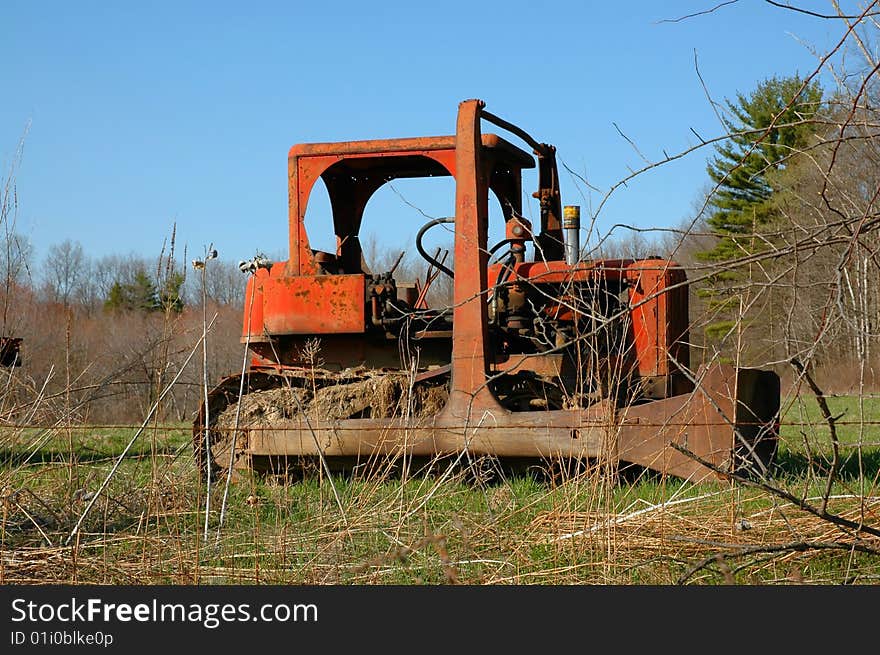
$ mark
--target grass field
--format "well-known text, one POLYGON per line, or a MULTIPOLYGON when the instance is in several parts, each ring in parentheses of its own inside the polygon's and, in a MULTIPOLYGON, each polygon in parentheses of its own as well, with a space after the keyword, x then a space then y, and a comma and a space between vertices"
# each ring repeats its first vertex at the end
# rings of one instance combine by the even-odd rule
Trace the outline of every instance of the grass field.
MULTIPOLYGON (((0 545, 0 579, 3 583, 202 584, 222 583, 361 584, 718 584, 875 583, 880 580, 880 539, 836 525, 762 489, 726 482, 696 485, 645 474, 619 477, 608 470, 557 471, 551 476, 512 475, 486 460, 451 470, 445 461, 434 461, 427 470, 393 474, 355 472, 329 479, 317 473, 299 481, 245 476, 232 484, 224 507, 225 479, 214 480, 205 540, 206 489, 193 464, 187 426, 152 426, 139 437, 100 497, 92 498, 136 429, 75 426, 51 431, 7 431, 2 438, 0 545), (89 502, 94 504, 69 548, 63 545, 89 502)), ((827 512, 877 529, 880 501, 876 479, 880 468, 880 399, 843 397, 829 399, 840 444, 840 471, 827 499, 827 512)), ((829 430, 813 398, 805 397, 785 409, 774 485, 818 508, 822 504, 831 454, 829 430)))

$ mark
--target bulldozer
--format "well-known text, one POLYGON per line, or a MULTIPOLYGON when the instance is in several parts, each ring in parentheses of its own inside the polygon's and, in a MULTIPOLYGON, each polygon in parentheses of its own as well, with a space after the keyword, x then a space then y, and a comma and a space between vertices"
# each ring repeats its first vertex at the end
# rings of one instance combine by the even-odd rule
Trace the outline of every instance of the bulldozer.
POLYGON ((241 372, 225 377, 206 395, 193 424, 193 451, 204 475, 239 470, 265 470, 280 463, 315 461, 350 466, 369 461, 448 456, 541 461, 596 461, 639 468, 696 482, 744 472, 767 471, 777 447, 780 381, 773 371, 713 363, 691 366, 687 274, 677 262, 653 256, 640 259, 586 259, 582 254, 579 206, 562 204, 555 146, 540 142, 519 127, 487 111, 483 100, 469 99, 459 104, 454 135, 444 136, 300 144, 289 149, 289 253, 287 261, 271 262, 259 256, 242 269, 248 272, 241 340, 248 354, 241 372), (414 245, 428 266, 424 281, 398 279, 397 264, 380 271, 370 271, 359 236, 365 208, 377 190, 394 179, 452 176, 455 190, 455 216, 432 218, 419 229, 414 245), (320 178, 329 195, 336 249, 327 253, 311 247, 305 221, 310 195, 320 178), (523 171, 537 167, 539 225, 523 216, 523 171), (427 251, 424 234, 442 224, 453 234, 452 254, 427 251), (440 274, 451 279, 452 300, 432 307, 429 289, 440 274), (503 216, 503 238, 489 244, 489 204, 494 195, 503 216), (508 136, 482 131, 487 122, 508 136))

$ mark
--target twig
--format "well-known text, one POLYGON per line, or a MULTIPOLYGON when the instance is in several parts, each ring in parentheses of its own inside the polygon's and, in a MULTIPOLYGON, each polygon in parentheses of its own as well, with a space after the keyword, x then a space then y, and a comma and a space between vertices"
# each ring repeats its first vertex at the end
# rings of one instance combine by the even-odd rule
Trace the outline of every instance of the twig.
MULTIPOLYGON (((204 402, 204 420, 206 428, 210 423, 209 412, 207 342, 208 327, 207 322, 207 264, 209 260, 217 257, 217 251, 213 249, 213 243, 206 248, 204 260, 193 260, 193 267, 201 271, 203 327, 202 338, 202 367, 204 402)), ((206 468, 206 496, 204 530, 204 541, 208 540, 208 532, 210 512, 211 488, 211 468, 209 464, 206 468)), ((205 453, 206 461, 210 463, 210 440, 205 438, 205 453)))
POLYGON ((839 464, 839 442, 835 424, 836 420, 829 408, 824 394, 805 367, 797 358, 793 358, 790 363, 806 381, 815 396, 823 416, 829 427, 833 455, 830 470, 827 477, 824 495, 820 507, 822 513, 826 512, 828 500, 837 472, 839 464))
POLYGON ((866 13, 859 15, 846 15, 824 14, 812 11, 788 4, 784 4, 771 0, 765 0, 766 3, 778 8, 789 10, 822 19, 863 19, 867 17, 878 15, 878 12, 866 13))
POLYGON ((594 525, 587 529, 561 535, 556 537, 551 540, 553 542, 566 540, 592 533, 604 528, 619 525, 639 516, 678 505, 695 502, 721 494, 721 491, 704 494, 699 496, 663 502, 642 509, 616 518, 607 520, 601 523, 594 525))
POLYGON ((641 152, 636 145, 620 128, 614 121, 612 124, 620 136, 626 140, 632 147, 641 159, 647 164, 651 163, 641 152))
POLYGON ((734 472, 727 471, 700 457, 688 449, 674 442, 670 442, 669 445, 683 454, 727 479, 732 479, 747 486, 764 490, 788 501, 797 507, 820 518, 842 527, 848 528, 857 532, 864 532, 880 538, 880 530, 844 518, 824 511, 824 512, 788 492, 762 480, 756 481, 734 472))
MULTIPOLYGON (((231 441, 229 465, 227 472, 220 512, 215 543, 219 543, 221 532, 228 500, 228 495, 235 458, 235 450, 239 425, 242 400, 244 393, 244 385, 250 345, 251 319, 255 294, 251 294, 250 302, 248 312, 246 331, 246 336, 240 380, 240 384, 235 416, 231 441)), ((209 468, 211 460, 207 460, 209 468)), ((206 407, 206 418, 207 416, 207 405, 206 407)))
POLYGON ((705 558, 693 566, 677 580, 676 584, 682 585, 695 574, 720 558, 727 557, 741 557, 754 554, 763 553, 798 552, 805 552, 813 550, 839 550, 856 551, 874 555, 880 555, 880 550, 861 544, 836 543, 832 542, 793 542, 793 543, 763 546, 750 546, 744 547, 731 553, 715 553, 705 558))
POLYGON ((14 500, 16 506, 18 507, 37 529, 49 545, 50 547, 54 547, 54 546, 51 540, 39 524, 31 515, 21 504, 14 500))
POLYGON ((689 14, 673 19, 663 19, 655 22, 655 24, 672 23, 677 23, 695 17, 712 13, 727 5, 735 4, 738 0, 727 0, 709 9, 689 14))

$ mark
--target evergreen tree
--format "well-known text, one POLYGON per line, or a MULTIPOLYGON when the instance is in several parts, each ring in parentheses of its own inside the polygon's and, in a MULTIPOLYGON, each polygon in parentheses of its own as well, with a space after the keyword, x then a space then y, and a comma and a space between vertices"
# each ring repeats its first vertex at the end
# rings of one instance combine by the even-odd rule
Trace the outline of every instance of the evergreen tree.
POLYGON ((172 285, 166 285, 166 289, 160 294, 154 282, 142 268, 136 272, 131 282, 114 282, 104 302, 104 309, 110 311, 131 311, 152 312, 165 309, 166 305, 178 311, 184 307, 179 294, 181 281, 177 284, 176 288, 172 285))
MULTIPOLYGON (((732 117, 726 124, 732 137, 716 146, 716 153, 707 166, 708 175, 717 188, 708 203, 711 213, 706 222, 709 228, 718 238, 713 248, 697 254, 697 258, 709 262, 726 262, 757 252, 768 244, 764 238, 755 238, 780 218, 773 202, 774 181, 790 159, 809 144, 817 129, 812 121, 822 109, 822 88, 814 82, 805 86, 803 79, 796 75, 789 77, 772 77, 760 82, 750 95, 738 94, 735 102, 728 100, 727 105, 732 117)), ((717 320, 706 327, 706 335, 711 339, 723 338, 737 323, 730 317, 732 311, 739 306, 739 298, 730 286, 743 276, 737 270, 721 270, 709 279, 707 286, 697 292, 706 299, 717 320)))
POLYGON ((183 310, 184 304, 181 293, 185 278, 183 274, 178 272, 174 272, 169 274, 168 278, 164 282, 162 290, 158 295, 158 308, 164 311, 171 311, 178 313, 183 310))
POLYGON ((804 87, 804 80, 796 76, 782 78, 772 77, 761 82, 749 96, 738 94, 736 102, 726 101, 734 118, 727 123, 732 137, 716 147, 717 154, 707 166, 708 175, 718 188, 709 201, 712 212, 707 221, 708 227, 721 238, 714 248, 699 255, 705 261, 723 261, 740 257, 755 250, 752 235, 775 220, 776 215, 769 200, 774 192, 770 179, 774 171, 784 167, 787 159, 809 144, 815 128, 811 121, 821 109, 822 88, 815 82, 804 87))
POLYGON ((157 310, 160 306, 156 286, 147 274, 142 269, 135 274, 134 282, 130 287, 130 298, 132 307, 135 309, 148 312, 157 310))

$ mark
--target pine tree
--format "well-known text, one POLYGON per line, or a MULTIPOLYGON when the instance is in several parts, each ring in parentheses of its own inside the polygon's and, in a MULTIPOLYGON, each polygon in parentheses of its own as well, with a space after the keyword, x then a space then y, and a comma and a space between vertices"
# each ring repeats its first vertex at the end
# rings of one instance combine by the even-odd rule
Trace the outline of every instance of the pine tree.
POLYGON ((158 296, 158 307, 164 311, 169 311, 178 313, 183 310, 184 304, 181 292, 185 279, 184 275, 178 272, 172 272, 165 281, 162 289, 158 296))
POLYGON ((159 301, 156 286, 147 274, 142 270, 136 273, 133 283, 130 287, 131 291, 130 299, 132 308, 147 312, 159 309, 159 301))
POLYGON ((769 176, 784 166, 788 158, 810 144, 815 127, 811 122, 821 108, 822 88, 815 82, 804 87, 804 81, 798 75, 782 78, 773 77, 762 81, 748 97, 738 93, 736 102, 726 101, 734 120, 727 122, 732 138, 716 147, 717 154, 706 167, 709 177, 718 188, 709 201, 712 212, 707 221, 708 226, 720 239, 714 248, 699 255, 706 261, 724 261, 741 257, 755 250, 753 234, 775 221, 776 215, 769 200, 774 192, 769 176))
POLYGON ((132 283, 125 283, 117 281, 113 284, 104 303, 104 309, 110 311, 118 310, 152 312, 163 308, 156 286, 145 270, 140 270, 135 273, 132 283))
MULTIPOLYGON (((805 85, 804 80, 796 75, 789 77, 772 77, 760 82, 750 95, 737 94, 736 102, 728 100, 727 106, 732 116, 726 126, 731 134, 730 138, 716 147, 717 155, 707 164, 707 172, 716 188, 708 203, 711 213, 706 222, 709 228, 718 238, 714 247, 696 255, 702 261, 722 263, 761 251, 769 241, 758 236, 781 218, 772 201, 774 190, 773 180, 791 158, 810 144, 816 129, 813 120, 822 109, 822 88, 815 82, 805 85)), ((730 287, 742 278, 742 273, 733 269, 722 269, 710 278, 707 285, 698 291, 699 295, 706 298, 717 319, 705 328, 706 336, 716 340, 730 331, 742 317, 731 318, 732 312, 740 305, 738 295, 730 287)))

